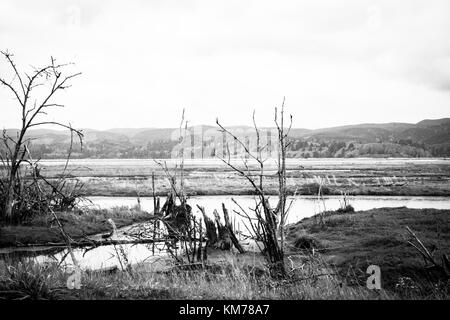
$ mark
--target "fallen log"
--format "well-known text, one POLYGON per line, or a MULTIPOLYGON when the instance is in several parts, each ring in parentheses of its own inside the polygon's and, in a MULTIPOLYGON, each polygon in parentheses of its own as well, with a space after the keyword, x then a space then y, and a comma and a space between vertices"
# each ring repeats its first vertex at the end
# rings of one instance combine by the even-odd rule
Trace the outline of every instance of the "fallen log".
POLYGON ((100 269, 94 270, 89 270, 89 268, 86 272, 89 274, 113 274, 118 272, 119 270, 120 269, 116 266, 110 266, 112 267, 108 267, 100 269))
MULTIPOLYGON (((166 242, 170 242, 173 240, 169 238, 164 238, 162 239, 150 239, 120 240, 111 240, 109 239, 100 241, 96 240, 92 240, 72 241, 71 243, 71 247, 74 248, 91 247, 95 247, 113 245, 141 244, 149 244, 166 242)), ((18 243, 12 247, 19 248, 26 248, 49 247, 67 247, 67 243, 63 242, 57 242, 59 243, 51 242, 46 243, 34 244, 28 244, 18 243)), ((199 241, 202 239, 192 239, 192 241, 199 241)), ((184 241, 181 238, 180 241, 184 241)))

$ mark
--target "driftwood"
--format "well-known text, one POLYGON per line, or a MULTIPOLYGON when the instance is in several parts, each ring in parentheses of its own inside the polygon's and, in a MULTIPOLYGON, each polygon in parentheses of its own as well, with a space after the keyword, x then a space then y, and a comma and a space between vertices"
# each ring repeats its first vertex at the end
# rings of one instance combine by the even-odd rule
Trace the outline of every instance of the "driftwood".
POLYGON ((112 267, 101 268, 103 269, 91 270, 87 270, 85 271, 89 274, 113 274, 118 272, 119 270, 120 269, 116 266, 110 266, 112 267))

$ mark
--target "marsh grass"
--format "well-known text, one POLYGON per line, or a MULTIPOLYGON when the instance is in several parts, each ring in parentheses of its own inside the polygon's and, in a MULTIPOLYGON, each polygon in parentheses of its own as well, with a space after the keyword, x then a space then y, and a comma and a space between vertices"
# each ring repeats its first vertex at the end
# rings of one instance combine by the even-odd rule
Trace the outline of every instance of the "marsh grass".
POLYGON ((350 272, 352 279, 361 285, 367 278, 366 270, 369 265, 374 264, 380 266, 382 274, 382 287, 401 298, 410 299, 448 299, 450 291, 450 281, 437 272, 428 268, 419 254, 407 242, 409 238, 405 227, 409 226, 421 239, 427 248, 434 250, 435 257, 439 258, 444 253, 450 252, 450 218, 448 210, 425 209, 409 209, 405 207, 398 208, 382 208, 359 212, 341 213, 328 213, 325 218, 325 224, 321 225, 315 222, 314 217, 305 219, 288 227, 288 241, 292 247, 303 238, 312 238, 316 243, 316 247, 328 263, 334 265, 340 276, 345 278, 350 272))
POLYGON ((54 263, 45 265, 39 265, 31 260, 9 261, 0 264, 0 299, 7 299, 247 299, 389 299, 394 297, 384 291, 374 292, 367 289, 363 286, 349 286, 337 277, 319 256, 306 256, 300 259, 304 268, 296 268, 290 271, 288 277, 283 280, 274 280, 264 269, 240 263, 236 256, 230 255, 227 260, 200 270, 181 270, 173 269, 163 272, 156 272, 147 264, 134 265, 131 272, 117 272, 112 274, 95 271, 83 271, 81 280, 82 286, 80 290, 70 290, 65 288, 68 274, 54 263))
MULTIPOLYGON (((336 183, 328 183, 323 194, 340 195, 344 187, 349 195, 412 196, 447 196, 450 191, 449 185, 445 179, 437 178, 442 176, 443 172, 448 172, 448 164, 444 163, 435 164, 435 161, 425 163, 423 159, 416 163, 403 160, 367 160, 336 159, 332 161, 323 159, 313 160, 287 159, 287 169, 288 173, 287 190, 289 194, 316 195, 319 187, 314 181, 315 177, 336 177, 336 183), (401 186, 381 184, 379 180, 380 174, 387 177, 398 176, 399 170, 408 183, 401 186), (304 170, 313 171, 314 176, 305 176, 304 170), (304 171, 299 169, 300 161, 304 171)), ((71 172, 85 183, 84 194, 88 196, 136 196, 136 189, 140 190, 141 197, 152 196, 151 179, 152 172, 156 172, 156 180, 155 184, 157 196, 166 196, 171 189, 159 167, 154 164, 152 160, 145 160, 127 160, 122 163, 100 160, 79 163, 72 161, 69 168, 71 172), (89 165, 90 170, 86 169, 84 165, 89 165)), ((186 193, 190 195, 250 195, 254 193, 251 187, 237 175, 233 174, 219 159, 210 159, 206 161, 199 159, 191 160, 187 158, 184 169, 186 174, 186 193)), ((276 178, 269 173, 276 173, 275 165, 267 162, 268 175, 265 181, 267 187, 266 194, 277 195, 276 178)), ((61 165, 45 166, 46 176, 55 177, 62 169, 61 165)), ((250 161, 249 167, 252 172, 259 170, 258 166, 250 161)))
POLYGON ((52 288, 55 283, 54 275, 50 272, 48 268, 28 261, 19 261, 12 263, 9 261, 2 261, 0 268, 0 297, 3 299, 52 299, 54 295, 52 288))

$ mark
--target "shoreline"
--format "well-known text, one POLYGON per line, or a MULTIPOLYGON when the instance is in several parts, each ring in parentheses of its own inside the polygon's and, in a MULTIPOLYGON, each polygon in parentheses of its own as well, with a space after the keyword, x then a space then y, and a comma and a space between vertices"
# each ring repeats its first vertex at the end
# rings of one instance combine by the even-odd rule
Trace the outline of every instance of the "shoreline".
MULTIPOLYGON (((395 192, 382 190, 378 191, 354 192, 349 192, 346 196, 356 197, 371 196, 376 197, 380 196, 381 197, 450 197, 450 191, 445 190, 439 191, 429 191, 429 188, 424 188, 428 191, 418 192, 396 191, 395 192)), ((240 191, 230 190, 230 192, 222 192, 224 191, 217 192, 213 190, 209 191, 204 190, 195 192, 187 192, 187 197, 228 196, 250 196, 257 195, 251 189, 240 191)), ((131 191, 127 192, 117 192, 113 193, 101 192, 93 192, 82 195, 87 198, 92 197, 107 197, 118 198, 122 197, 137 198, 136 192, 131 191)), ((317 197, 317 193, 311 191, 307 192, 294 194, 294 192, 287 191, 287 196, 304 196, 317 197)), ((334 190, 332 191, 328 191, 322 195, 324 196, 343 196, 339 190, 334 190)), ((154 194, 150 191, 146 192, 139 191, 139 198, 152 198, 154 194)), ((159 197, 163 197, 167 196, 167 192, 157 191, 159 192, 155 192, 155 196, 159 197)), ((268 196, 277 196, 278 192, 271 191, 264 193, 268 196)))

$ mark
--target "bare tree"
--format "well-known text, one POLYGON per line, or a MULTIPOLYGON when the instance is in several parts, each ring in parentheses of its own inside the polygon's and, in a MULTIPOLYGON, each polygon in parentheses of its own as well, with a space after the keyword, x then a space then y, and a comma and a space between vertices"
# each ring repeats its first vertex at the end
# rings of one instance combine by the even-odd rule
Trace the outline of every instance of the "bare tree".
POLYGON ((65 106, 53 101, 55 94, 70 87, 69 81, 82 73, 74 73, 66 74, 65 69, 71 64, 58 64, 52 56, 49 64, 43 67, 35 68, 29 73, 19 71, 13 59, 13 54, 7 51, 0 51, 2 57, 6 59, 6 63, 12 71, 12 79, 8 81, 4 75, 0 75, 0 85, 9 90, 18 104, 21 115, 21 125, 15 137, 10 136, 5 130, 3 132, 2 141, 4 145, 5 153, 1 158, 4 169, 6 167, 7 176, 3 184, 4 200, 2 211, 3 211, 3 218, 7 221, 11 221, 14 213, 13 211, 16 198, 18 177, 21 164, 27 161, 27 151, 31 138, 26 135, 29 129, 49 125, 59 126, 68 129, 72 135, 77 134, 81 144, 83 135, 81 131, 75 129, 69 124, 65 124, 54 121, 44 121, 40 119, 42 115, 47 115, 47 111, 51 108, 65 106), (39 95, 37 91, 41 91, 39 95))
POLYGON ((262 145, 261 140, 260 130, 256 124, 255 117, 255 113, 253 113, 253 122, 256 135, 256 152, 252 151, 249 146, 220 124, 218 118, 216 122, 221 131, 232 137, 243 149, 245 157, 243 169, 232 163, 228 146, 227 151, 228 159, 220 159, 249 182, 255 191, 255 208, 252 209, 252 215, 240 206, 242 216, 247 219, 248 225, 244 225, 253 236, 255 240, 262 241, 264 247, 260 249, 268 261, 271 275, 275 277, 284 277, 286 274, 284 263, 284 239, 285 237, 284 228, 290 205, 286 205, 287 199, 286 176, 286 150, 289 144, 287 139, 292 123, 292 116, 290 116, 290 125, 287 130, 284 125, 284 99, 279 113, 276 107, 274 120, 276 125, 278 136, 277 156, 278 196, 278 202, 276 207, 272 208, 269 202, 269 198, 265 191, 264 181, 265 171, 265 162, 268 158, 263 158, 264 151, 270 147, 268 144, 262 145), (247 159, 252 159, 257 162, 258 172, 256 175, 252 174, 247 159))

